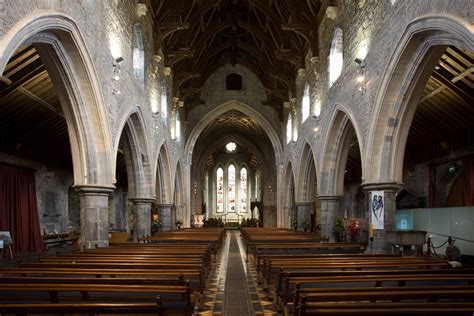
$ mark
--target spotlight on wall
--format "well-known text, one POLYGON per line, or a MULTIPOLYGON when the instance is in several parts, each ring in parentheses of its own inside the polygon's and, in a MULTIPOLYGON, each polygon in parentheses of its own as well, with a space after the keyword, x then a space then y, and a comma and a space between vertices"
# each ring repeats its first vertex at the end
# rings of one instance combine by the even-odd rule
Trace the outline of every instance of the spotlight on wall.
POLYGON ((120 63, 122 63, 124 59, 122 58, 124 57, 118 57, 116 58, 115 58, 112 64, 113 66, 113 80, 117 81, 120 80, 120 75, 119 77, 120 71, 120 63))
POLYGON ((358 90, 364 94, 366 91, 366 83, 365 72, 365 68, 367 65, 366 61, 365 60, 360 58, 356 58, 354 61, 357 65, 358 63, 359 68, 357 71, 357 76, 356 81, 358 84, 359 85, 358 90))
POLYGON ((357 58, 353 61, 356 63, 362 68, 365 68, 366 66, 367 65, 365 60, 360 58, 357 58))

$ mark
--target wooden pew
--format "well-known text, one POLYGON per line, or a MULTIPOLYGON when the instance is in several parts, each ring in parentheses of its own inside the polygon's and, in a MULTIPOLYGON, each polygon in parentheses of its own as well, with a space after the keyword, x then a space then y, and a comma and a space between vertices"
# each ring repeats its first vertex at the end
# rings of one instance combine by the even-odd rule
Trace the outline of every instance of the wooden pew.
POLYGON ((367 254, 363 253, 345 254, 275 254, 257 253, 256 263, 257 265, 257 272, 260 272, 262 268, 264 260, 281 259, 303 259, 310 260, 322 258, 330 259, 331 258, 356 258, 361 257, 369 259, 370 258, 402 258, 401 254, 367 254))
MULTIPOLYGON (((381 276, 404 275, 450 275, 457 274, 474 275, 474 269, 446 269, 424 270, 414 269, 410 270, 406 269, 402 270, 398 269, 376 270, 350 270, 340 271, 319 269, 321 270, 296 270, 294 271, 282 270, 279 277, 278 286, 276 290, 276 294, 281 301, 286 302, 289 295, 296 287, 296 284, 301 283, 311 282, 312 279, 323 277, 336 277, 344 279, 346 277, 369 277, 373 275, 381 276)), ((375 286, 381 286, 383 283, 376 283, 375 286)), ((400 286, 404 283, 399 282, 400 286)))
POLYGON ((474 304, 472 300, 474 297, 474 289, 429 289, 413 290, 409 288, 401 288, 391 292, 383 291, 366 290, 360 289, 357 293, 340 291, 331 293, 327 293, 307 295, 303 295, 294 315, 304 316, 309 315, 416 315, 470 315, 474 310, 474 304), (451 301, 438 301, 439 298, 444 299, 451 299, 451 301), (464 299, 467 301, 458 301, 458 299, 464 299), (377 302, 381 300, 384 302, 377 302))
POLYGON ((0 274, 2 277, 9 276, 17 276, 30 277, 35 276, 64 277, 76 277, 80 278, 89 277, 93 277, 101 279, 112 278, 128 278, 132 277, 149 278, 174 278, 182 276, 183 279, 189 281, 192 290, 199 292, 202 296, 205 285, 205 278, 200 268, 190 269, 181 269, 177 270, 173 269, 161 269, 157 270, 151 269, 115 269, 109 268, 97 269, 69 267, 69 268, 40 267, 38 268, 6 268, 0 269, 0 274))
POLYGON ((275 252, 284 253, 296 253, 300 252, 311 253, 363 253, 366 249, 367 243, 329 243, 307 242, 294 242, 290 243, 285 243, 281 244, 277 243, 248 243, 246 249, 246 257, 248 261, 249 254, 252 254, 254 258, 257 258, 257 253, 260 254, 275 252))
POLYGON ((165 286, 155 285, 130 285, 126 284, 121 286, 106 284, 64 284, 57 282, 53 283, 40 283, 8 284, 0 283, 0 302, 4 303, 13 304, 18 302, 29 303, 38 303, 41 301, 48 301, 51 303, 79 302, 92 301, 107 303, 117 303, 134 301, 138 302, 155 303, 156 294, 161 296, 161 304, 164 309, 171 309, 180 310, 183 315, 192 315, 194 308, 191 298, 189 285, 181 286, 176 286, 169 285, 165 286), (43 296, 33 297, 33 292, 43 296), (75 296, 70 294, 75 292, 75 296))
POLYGON ((316 263, 308 262, 309 263, 301 262, 290 263, 283 265, 281 263, 279 268, 274 270, 270 269, 264 277, 267 285, 269 286, 276 283, 272 281, 277 281, 281 272, 285 270, 336 270, 340 271, 349 270, 371 270, 394 269, 431 269, 448 268, 449 266, 447 262, 432 262, 428 261, 412 262, 377 262, 363 261, 359 262, 325 262, 321 263, 315 262, 316 263))
POLYGON ((377 287, 385 288, 386 286, 391 287, 395 286, 411 288, 413 286, 420 286, 420 284, 427 284, 432 288, 436 288, 440 283, 471 286, 474 285, 474 274, 469 273, 467 274, 435 273, 427 274, 405 273, 408 271, 399 271, 399 273, 384 274, 376 271, 369 271, 364 275, 346 275, 340 276, 336 275, 332 276, 301 277, 287 278, 284 290, 280 297, 281 306, 285 310, 289 308, 287 304, 290 299, 293 303, 292 306, 297 306, 299 301, 299 296, 304 294, 324 292, 328 285, 340 292, 346 291, 352 291, 348 288, 360 288, 365 287, 373 289, 377 287), (290 291, 295 288, 293 298, 291 298, 290 291))
POLYGON ((0 314, 14 314, 16 315, 37 314, 53 315, 56 314, 67 314, 74 310, 74 315, 83 314, 89 315, 94 314, 152 314, 162 316, 164 315, 164 309, 162 305, 161 299, 158 295, 156 303, 99 303, 81 302, 69 303, 47 303, 49 302, 32 304, 26 303, 11 304, 5 303, 0 303, 0 314))

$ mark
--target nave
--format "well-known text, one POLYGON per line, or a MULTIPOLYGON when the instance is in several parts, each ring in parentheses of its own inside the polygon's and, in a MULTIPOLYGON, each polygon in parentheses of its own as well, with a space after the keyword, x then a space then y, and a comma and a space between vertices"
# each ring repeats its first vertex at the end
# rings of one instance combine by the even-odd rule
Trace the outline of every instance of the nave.
POLYGON ((2 265, 0 272, 0 314, 5 315, 114 315, 118 314, 139 315, 325 315, 471 315, 474 310, 474 270, 468 267, 460 268, 447 258, 439 258, 426 253, 415 256, 404 256, 400 254, 372 253, 366 242, 331 242, 318 234, 281 229, 253 228, 228 229, 220 228, 182 229, 172 232, 165 232, 142 238, 136 243, 130 242, 92 249, 65 246, 49 252, 2 265))

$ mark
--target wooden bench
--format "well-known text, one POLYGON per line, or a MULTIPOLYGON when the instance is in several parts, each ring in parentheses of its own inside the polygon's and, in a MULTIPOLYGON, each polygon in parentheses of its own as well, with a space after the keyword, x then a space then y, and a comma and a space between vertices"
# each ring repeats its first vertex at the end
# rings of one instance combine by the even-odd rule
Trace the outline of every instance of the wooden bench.
POLYGON ((309 315, 422 315, 470 315, 474 310, 474 304, 472 300, 474 297, 474 289, 460 289, 456 290, 442 289, 434 289, 412 290, 408 288, 400 289, 392 292, 382 291, 364 290, 360 289, 358 293, 340 291, 331 293, 327 293, 307 295, 303 295, 295 311, 294 315, 302 316, 309 315), (451 299, 451 301, 438 301, 438 298, 451 299), (467 299, 463 302, 457 301, 457 299, 467 299), (408 299, 412 301, 403 301, 408 299), (377 302, 381 300, 384 302, 377 302))
POLYGON ((345 254, 277 254, 257 253, 256 263, 257 265, 257 272, 260 272, 262 268, 264 260, 281 259, 303 259, 310 260, 322 258, 330 259, 331 258, 356 258, 361 257, 369 259, 370 258, 401 258, 401 254, 367 254, 363 253, 345 254))
POLYGON ((123 284, 119 286, 107 284, 63 284, 59 281, 52 283, 43 283, 39 284, 35 283, 9 284, 0 283, 0 303, 13 304, 21 302, 26 303, 37 303, 46 302, 55 303, 80 302, 120 303, 124 301, 129 302, 155 303, 157 294, 161 299, 161 305, 165 310, 168 309, 180 310, 183 315, 192 315, 194 309, 189 286, 167 285, 163 286, 157 285, 133 285, 123 284))
POLYGON ((80 314, 151 314, 163 316, 165 311, 162 305, 161 298, 158 296, 155 303, 94 303, 86 302, 64 303, 38 303, 34 304, 26 303, 11 304, 5 303, 0 303, 0 314, 7 314, 22 315, 31 314, 43 314, 47 315, 58 314, 64 314, 71 313, 73 310, 75 315, 80 314))
POLYGON ((289 270, 289 271, 294 270, 335 270, 339 271, 350 270, 371 270, 394 269, 432 269, 447 268, 450 266, 445 262, 431 262, 427 261, 415 262, 372 262, 367 261, 363 262, 345 262, 337 263, 339 262, 311 263, 312 262, 304 263, 289 263, 285 265, 281 264, 279 268, 274 270, 270 269, 264 277, 268 287, 276 283, 275 281, 279 279, 279 275, 282 271, 289 270))
MULTIPOLYGON (((402 270, 398 269, 376 270, 349 270, 341 271, 320 269, 318 270, 296 270, 294 271, 282 270, 279 277, 278 286, 275 293, 284 300, 295 288, 296 282, 303 283, 307 280, 310 280, 314 278, 327 277, 337 277, 342 278, 351 276, 352 277, 362 277, 374 275, 380 276, 405 275, 450 275, 457 274, 474 275, 474 269, 450 269, 422 270, 416 269, 408 270, 406 269, 402 270)), ((381 286, 383 283, 376 283, 375 286, 381 286)))
POLYGON ((474 283, 474 274, 422 274, 408 273, 404 274, 405 271, 399 271, 399 274, 379 274, 375 271, 371 271, 365 275, 345 276, 328 276, 306 277, 301 277, 287 278, 284 290, 279 299, 284 310, 288 308, 288 302, 293 302, 292 306, 297 306, 299 301, 299 296, 303 294, 325 292, 327 287, 336 288, 338 292, 351 291, 349 288, 358 288, 365 287, 373 289, 377 287, 385 288, 386 286, 391 287, 395 286, 411 288, 413 286, 422 286, 419 284, 427 284, 433 289, 441 283, 448 284, 455 284, 456 286, 465 285, 472 286, 474 283), (292 298, 290 291, 294 290, 294 294, 292 298))
POLYGON ((52 246, 57 245, 62 245, 60 246, 67 244, 72 245, 76 245, 78 241, 79 237, 79 235, 72 233, 68 232, 65 232, 61 233, 49 234, 41 236, 42 238, 43 243, 46 249, 47 249, 52 246))
POLYGON ((283 253, 302 253, 300 252, 309 253, 363 253, 366 249, 367 243, 329 243, 307 242, 293 242, 291 243, 285 243, 281 244, 275 243, 248 243, 246 249, 246 257, 248 261, 249 255, 251 253, 256 260, 257 254, 261 254, 274 252, 283 253))

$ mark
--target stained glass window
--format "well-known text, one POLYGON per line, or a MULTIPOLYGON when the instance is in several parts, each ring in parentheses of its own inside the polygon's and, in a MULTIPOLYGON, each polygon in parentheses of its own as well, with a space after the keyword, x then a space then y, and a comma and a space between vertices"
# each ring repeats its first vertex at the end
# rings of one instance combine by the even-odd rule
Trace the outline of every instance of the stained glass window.
POLYGON ((235 170, 236 172, 235 167, 232 163, 228 168, 228 208, 229 212, 235 212, 236 210, 236 200, 235 202, 236 194, 236 180, 235 175, 236 177, 235 170))
POLYGON ((329 60, 329 87, 331 87, 334 82, 338 79, 342 71, 343 63, 343 36, 342 29, 336 28, 334 34, 330 51, 329 60))
POLYGON ((302 101, 302 122, 304 122, 308 117, 310 113, 310 101, 309 88, 309 84, 306 82, 305 84, 303 96, 302 101))
POLYGON ((224 178, 223 169, 218 167, 217 172, 217 179, 216 183, 217 183, 216 191, 217 199, 216 203, 217 209, 217 213, 221 213, 224 212, 224 178))
POLYGON ((246 168, 242 168, 240 172, 240 208, 241 212, 247 212, 247 172, 246 168))

